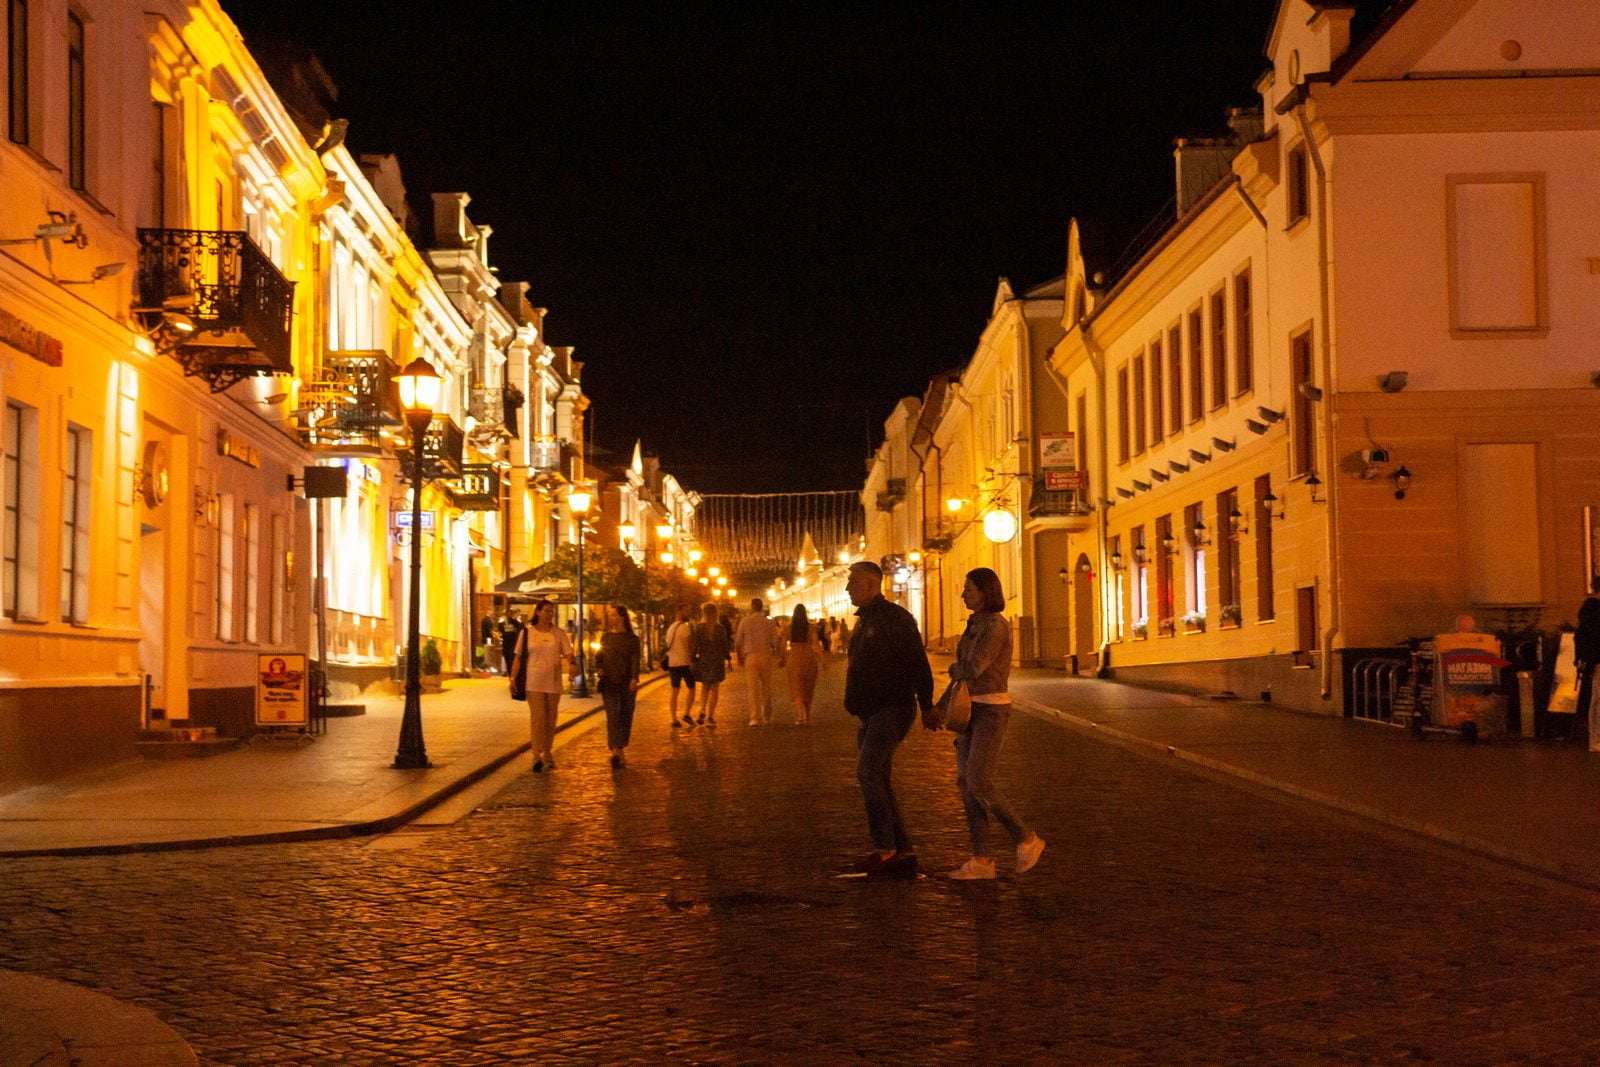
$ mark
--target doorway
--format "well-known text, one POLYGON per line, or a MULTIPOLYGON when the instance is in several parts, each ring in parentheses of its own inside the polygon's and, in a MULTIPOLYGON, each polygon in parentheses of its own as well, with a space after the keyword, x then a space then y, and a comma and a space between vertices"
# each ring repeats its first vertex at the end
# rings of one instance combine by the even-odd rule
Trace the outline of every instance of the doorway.
POLYGON ((165 667, 167 533, 160 527, 147 522, 141 524, 140 553, 140 595, 138 623, 141 633, 139 644, 140 671, 146 680, 144 729, 167 719, 167 683, 165 667))
POLYGON ((1096 578, 1087 555, 1081 553, 1072 569, 1076 579, 1073 585, 1073 653, 1077 660, 1079 670, 1092 669, 1096 661, 1096 627, 1095 623, 1097 590, 1096 578))

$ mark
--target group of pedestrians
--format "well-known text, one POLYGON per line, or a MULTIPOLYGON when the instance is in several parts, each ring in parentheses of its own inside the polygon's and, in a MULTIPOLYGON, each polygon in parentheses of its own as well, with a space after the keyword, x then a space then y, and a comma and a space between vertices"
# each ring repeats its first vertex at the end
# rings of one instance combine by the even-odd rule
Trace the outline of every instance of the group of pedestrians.
MULTIPOLYGON (((855 866, 869 876, 915 876, 919 862, 892 785, 892 757, 921 712, 924 728, 937 729, 931 668, 914 618, 882 595, 883 572, 875 563, 863 561, 851 566, 846 589, 858 617, 849 639, 843 707, 857 720, 857 772, 873 849, 855 866)), ((967 573, 961 597, 971 614, 948 672, 953 682, 966 683, 973 703, 970 721, 954 740, 957 783, 966 819, 972 855, 947 874, 956 880, 988 880, 998 876, 989 841, 990 822, 997 822, 1013 841, 1018 875, 1035 866, 1046 846, 995 788, 994 769, 1009 723, 1011 700, 1008 689, 1012 642, 1001 581, 992 569, 979 567, 967 573)), ((689 605, 680 605, 665 634, 662 663, 670 679, 672 728, 715 727, 719 693, 733 654, 746 670, 751 726, 771 723, 773 661, 784 655, 798 723, 808 723, 823 654, 822 627, 811 623, 804 608, 797 607, 782 633, 757 598, 731 637, 715 604, 704 604, 697 622, 689 605)), ((574 649, 566 633, 554 625, 555 604, 540 601, 510 654, 511 672, 525 672, 535 774, 556 768, 552 750, 557 708, 574 649)), ((641 644, 625 606, 609 605, 598 656, 599 689, 604 704, 611 765, 625 768, 641 668, 641 644)))

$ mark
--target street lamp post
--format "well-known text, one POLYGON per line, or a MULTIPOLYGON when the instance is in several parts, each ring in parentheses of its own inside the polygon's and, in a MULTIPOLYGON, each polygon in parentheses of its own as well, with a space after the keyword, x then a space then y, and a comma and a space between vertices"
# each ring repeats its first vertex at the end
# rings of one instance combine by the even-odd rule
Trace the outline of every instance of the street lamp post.
POLYGON ((577 604, 577 676, 574 682, 573 693, 574 698, 585 698, 589 696, 586 676, 584 579, 584 549, 585 543, 584 520, 592 500, 591 494, 583 487, 574 487, 568 494, 569 510, 575 518, 578 533, 577 604))
POLYGON ((421 520, 421 498, 424 480, 424 452, 426 431, 438 400, 442 382, 434 368, 424 359, 418 356, 396 376, 399 387, 401 403, 412 438, 413 452, 412 487, 413 494, 410 536, 410 561, 406 683, 404 709, 398 747, 393 766, 398 769, 418 769, 430 766, 426 753, 421 722, 420 611, 421 563, 420 558, 421 520))

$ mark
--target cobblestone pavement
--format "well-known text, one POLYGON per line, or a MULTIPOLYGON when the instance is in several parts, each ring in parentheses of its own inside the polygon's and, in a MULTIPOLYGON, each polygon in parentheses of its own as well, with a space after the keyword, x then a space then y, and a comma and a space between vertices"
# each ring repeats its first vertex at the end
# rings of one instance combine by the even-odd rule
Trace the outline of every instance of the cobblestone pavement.
MULTIPOLYGON (((602 730, 573 738, 553 774, 524 776, 469 818, 436 832, 376 841, 332 841, 187 853, 11 860, 0 888, 0 965, 88 986, 155 1011, 211 1063, 816 1063, 1500 1061, 1595 1062, 1600 1056, 1597 898, 1434 845, 1144 758, 1027 714, 1016 714, 998 777, 1015 803, 1051 844, 1036 870, 990 883, 870 882, 835 875, 868 845, 853 770, 853 724, 837 707, 842 662, 824 672, 816 726, 744 727, 742 675, 729 678, 718 730, 669 731, 663 689, 642 699, 628 768, 608 767, 602 730)), ((964 857, 950 737, 916 731, 902 748, 896 774, 925 867, 942 870, 964 857)))

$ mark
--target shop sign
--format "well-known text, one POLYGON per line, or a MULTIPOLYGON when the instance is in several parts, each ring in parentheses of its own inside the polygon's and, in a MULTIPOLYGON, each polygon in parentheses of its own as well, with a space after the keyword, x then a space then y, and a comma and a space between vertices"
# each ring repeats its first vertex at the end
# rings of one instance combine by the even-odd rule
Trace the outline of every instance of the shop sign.
POLYGON ((41 331, 6 311, 0 309, 0 340, 39 361, 53 367, 60 367, 63 363, 63 346, 61 341, 41 331))
POLYGON ((1040 470, 1045 471, 1063 471, 1072 469, 1076 465, 1074 451, 1075 433, 1069 432, 1040 433, 1039 441, 1040 470))
POLYGON ((217 437, 217 450, 219 455, 232 459, 252 468, 259 468, 260 463, 259 453, 255 447, 234 437, 225 429, 219 429, 217 437))
MULTIPOLYGON (((403 529, 410 528, 413 523, 413 513, 409 510, 392 512, 395 527, 403 529)), ((435 530, 436 524, 436 512, 428 510, 421 512, 421 519, 420 528, 425 531, 435 530)))
POLYGON ((256 726, 304 726, 308 724, 307 656, 300 654, 270 654, 258 654, 255 722, 256 726))
POLYGON ((1054 470, 1048 470, 1044 472, 1045 486, 1046 491, 1082 490, 1087 488, 1087 479, 1086 472, 1071 470, 1062 471, 1054 470))

